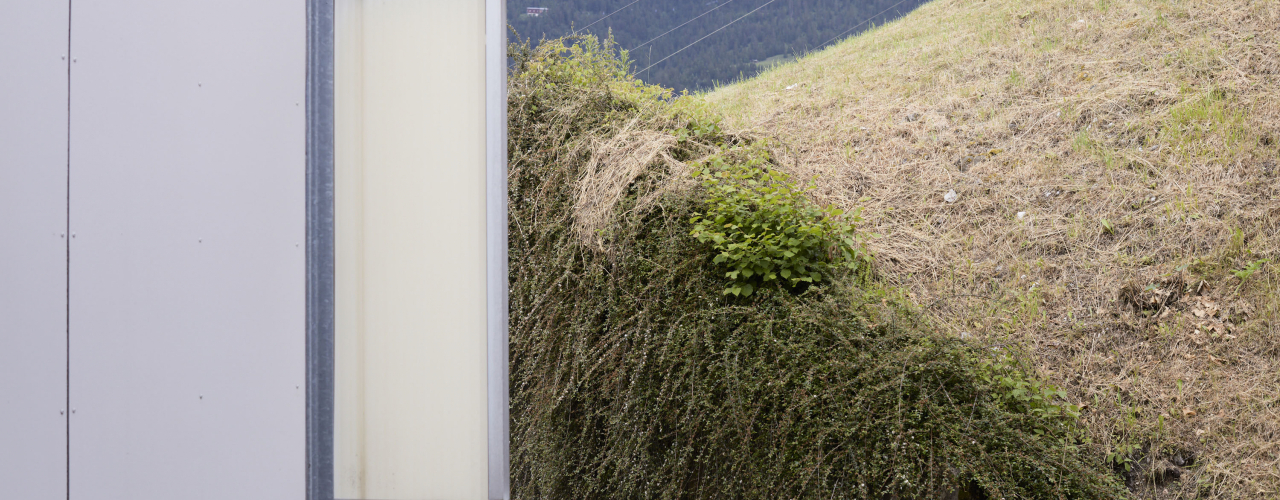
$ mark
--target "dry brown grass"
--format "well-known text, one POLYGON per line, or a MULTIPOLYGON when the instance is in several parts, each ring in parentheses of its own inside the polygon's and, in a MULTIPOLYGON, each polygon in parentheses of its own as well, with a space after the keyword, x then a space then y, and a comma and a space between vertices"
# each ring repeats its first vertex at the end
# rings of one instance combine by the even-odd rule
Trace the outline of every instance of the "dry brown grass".
POLYGON ((940 328, 994 342, 1020 342, 1036 355, 1042 371, 1082 402, 1095 439, 1108 450, 1137 446, 1134 488, 1144 498, 1280 498, 1280 272, 1280 73, 1280 2, 1273 0, 1180 1, 1176 0, 937 0, 902 19, 763 75, 699 97, 726 117, 729 128, 778 139, 777 155, 794 176, 817 176, 819 201, 866 208, 863 229, 885 235, 871 243, 887 277, 908 290, 940 328), (1274 262, 1244 280, 1232 273, 1263 257, 1274 262), (1194 456, 1177 481, 1163 472, 1194 456), (960 194, 956 203, 943 202, 948 189, 960 194))
MULTIPOLYGON (((636 118, 607 139, 598 139, 591 143, 590 158, 576 184, 578 190, 574 208, 574 230, 585 244, 602 251, 606 250, 606 231, 616 216, 615 207, 635 186, 637 179, 648 174, 657 166, 663 175, 657 186, 635 202, 629 212, 643 212, 654 205, 671 190, 695 185, 693 178, 687 174, 687 165, 673 157, 672 152, 680 141, 671 134, 647 129, 648 123, 640 123, 641 118, 636 118)), ((705 145, 690 143, 685 146, 704 156, 714 153, 717 149, 705 145)))

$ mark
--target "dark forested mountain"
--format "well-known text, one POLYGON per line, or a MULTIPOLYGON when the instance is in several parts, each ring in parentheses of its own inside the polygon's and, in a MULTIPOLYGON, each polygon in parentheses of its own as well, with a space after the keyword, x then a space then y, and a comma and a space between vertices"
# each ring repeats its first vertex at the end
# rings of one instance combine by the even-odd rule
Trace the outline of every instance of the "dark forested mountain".
POLYGON ((575 28, 604 37, 610 30, 621 48, 630 50, 634 69, 643 80, 677 89, 698 90, 754 75, 772 61, 817 49, 837 35, 861 24, 847 36, 905 14, 927 0, 507 0, 508 20, 522 38, 530 38, 535 42, 568 34, 575 28), (658 62, 682 48, 758 8, 755 12, 662 62, 658 62), (536 16, 527 13, 532 6, 547 9, 536 16), (667 31, 695 18, 697 19, 663 36, 667 31))

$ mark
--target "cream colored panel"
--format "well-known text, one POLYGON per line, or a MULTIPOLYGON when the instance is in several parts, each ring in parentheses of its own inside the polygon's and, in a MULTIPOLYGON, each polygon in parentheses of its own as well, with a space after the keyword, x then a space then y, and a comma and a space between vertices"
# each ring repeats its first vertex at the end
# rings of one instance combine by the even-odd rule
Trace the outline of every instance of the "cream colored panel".
POLYGON ((336 182, 337 291, 335 457, 335 493, 338 498, 391 500, 486 498, 487 490, 485 248, 484 7, 483 0, 338 0, 336 7, 336 182))
POLYGON ((335 498, 365 498, 365 400, 363 276, 364 249, 363 122, 363 21, 361 0, 337 0, 335 4, 335 251, 336 258, 335 273, 335 411, 334 428, 335 498))

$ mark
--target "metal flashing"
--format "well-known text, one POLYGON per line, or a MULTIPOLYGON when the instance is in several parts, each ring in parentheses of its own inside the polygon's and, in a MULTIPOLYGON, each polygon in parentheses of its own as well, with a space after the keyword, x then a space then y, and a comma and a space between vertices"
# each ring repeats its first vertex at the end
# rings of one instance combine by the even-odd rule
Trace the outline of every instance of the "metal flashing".
POLYGON ((506 90, 507 70, 505 1, 486 0, 485 34, 486 48, 486 142, 487 320, 488 440, 488 499, 493 500, 509 500, 509 489, 508 294, 507 147, 507 107, 506 90))
POLYGON ((307 500, 332 500, 334 496, 333 450, 334 384, 334 172, 334 0, 307 0, 306 150, 306 266, 307 270, 306 325, 307 407, 306 427, 307 445, 307 500))

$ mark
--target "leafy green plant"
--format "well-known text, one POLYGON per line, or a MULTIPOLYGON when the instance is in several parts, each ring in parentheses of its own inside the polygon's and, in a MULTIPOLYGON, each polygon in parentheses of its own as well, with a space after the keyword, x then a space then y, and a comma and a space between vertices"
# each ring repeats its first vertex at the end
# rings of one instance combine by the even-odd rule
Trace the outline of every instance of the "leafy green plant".
POLYGON ((1114 468, 1118 469, 1122 469, 1127 472, 1132 470, 1133 460, 1134 455, 1140 451, 1140 445, 1133 443, 1122 443, 1116 445, 1107 455, 1105 458, 1106 463, 1114 468))
POLYGON ((719 120, 703 120, 693 119, 684 127, 674 130, 674 134, 681 143, 685 142, 691 139, 702 139, 716 137, 722 135, 719 120))
POLYGON ((1112 433, 1110 450, 1103 461, 1117 472, 1131 472, 1144 447, 1141 443, 1158 442, 1163 431, 1163 416, 1158 421, 1159 429, 1143 429, 1139 422, 1140 408, 1125 404, 1117 392, 1115 404, 1123 416, 1112 423, 1116 426, 1112 433))
POLYGON ((1260 259, 1248 263, 1243 269, 1231 271, 1242 282, 1243 282, 1250 278, 1254 274, 1261 269, 1264 265, 1268 263, 1269 259, 1260 259))
POLYGON ((758 288, 774 282, 794 287, 802 283, 812 284, 832 275, 838 269, 867 270, 873 260, 852 224, 862 221, 857 211, 844 218, 842 211, 833 207, 819 208, 805 196, 807 190, 793 183, 785 173, 767 168, 769 156, 759 149, 739 148, 715 155, 694 166, 693 174, 701 183, 706 192, 705 209, 692 217, 692 236, 704 243, 710 243, 716 254, 713 262, 726 268, 724 275, 733 282, 722 293, 749 297, 758 288))
POLYGON ((1113 235, 1115 234, 1115 227, 1113 223, 1109 220, 1103 217, 1100 221, 1101 226, 1104 234, 1113 235))

